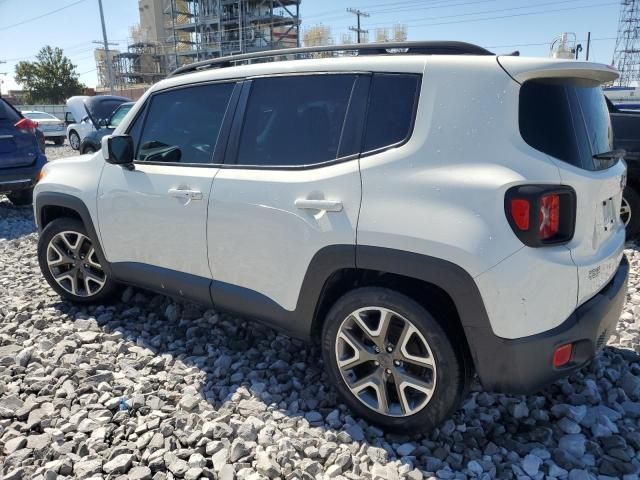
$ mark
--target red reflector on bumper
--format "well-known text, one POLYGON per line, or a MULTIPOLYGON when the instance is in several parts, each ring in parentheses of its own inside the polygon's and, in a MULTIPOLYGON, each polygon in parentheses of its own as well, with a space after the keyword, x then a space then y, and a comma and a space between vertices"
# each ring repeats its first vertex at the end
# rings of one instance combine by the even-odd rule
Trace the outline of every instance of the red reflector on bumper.
POLYGON ((560 367, 565 365, 571 360, 572 354, 572 344, 566 344, 557 348, 554 353, 553 358, 553 367, 560 367))

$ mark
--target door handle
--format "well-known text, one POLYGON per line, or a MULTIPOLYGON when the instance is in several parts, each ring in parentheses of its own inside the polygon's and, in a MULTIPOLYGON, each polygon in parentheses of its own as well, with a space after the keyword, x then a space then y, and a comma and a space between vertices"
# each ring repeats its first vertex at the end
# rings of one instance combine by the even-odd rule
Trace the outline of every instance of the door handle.
POLYGON ((324 200, 302 199, 296 199, 295 202, 295 206, 300 209, 307 209, 324 211, 335 212, 339 212, 343 210, 343 205, 341 201, 337 200, 324 200))
POLYGON ((169 195, 176 198, 192 200, 202 200, 203 197, 202 192, 196 190, 180 189, 176 189, 172 188, 168 190, 169 195))

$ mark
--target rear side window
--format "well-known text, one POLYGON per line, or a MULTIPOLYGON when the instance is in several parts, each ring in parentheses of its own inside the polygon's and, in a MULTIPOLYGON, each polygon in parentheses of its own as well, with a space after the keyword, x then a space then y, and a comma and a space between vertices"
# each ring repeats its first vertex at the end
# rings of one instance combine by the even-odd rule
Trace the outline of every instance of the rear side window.
POLYGON ((374 74, 372 80, 363 151, 367 152, 400 143, 409 137, 413 123, 417 103, 420 75, 414 74, 374 74))
POLYGON ((0 99, 0 121, 8 121, 12 123, 16 123, 20 120, 20 116, 12 107, 7 104, 5 100, 0 99))
POLYGON ((522 137, 532 147, 558 159, 584 169, 593 170, 607 167, 611 163, 594 161, 593 155, 610 151, 613 147, 613 137, 609 114, 604 96, 599 86, 580 86, 557 80, 532 80, 523 84, 520 90, 519 125, 522 137))
MULTIPOLYGON (((226 110, 234 87, 234 83, 224 83, 182 88, 156 94, 152 96, 140 138, 136 159, 142 161, 203 164, 212 162, 213 153, 226 110)), ((132 136, 136 135, 139 117, 129 131, 132 136)))
POLYGON ((253 80, 240 138, 237 163, 241 165, 264 166, 298 166, 316 164, 336 159, 348 107, 356 75, 336 75, 293 76, 265 78, 253 80))

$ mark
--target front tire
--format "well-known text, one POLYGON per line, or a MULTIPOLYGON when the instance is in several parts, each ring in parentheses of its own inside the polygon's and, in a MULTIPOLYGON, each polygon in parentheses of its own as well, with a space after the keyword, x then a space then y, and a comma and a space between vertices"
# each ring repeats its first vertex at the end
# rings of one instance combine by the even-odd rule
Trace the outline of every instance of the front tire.
POLYGON ((92 146, 88 145, 90 146, 85 146, 82 150, 81 154, 91 154, 96 152, 96 149, 92 146))
POLYGON ((16 206, 22 206, 31 205, 33 201, 33 189, 26 189, 28 190, 23 190, 16 192, 8 193, 7 196, 10 201, 16 206))
POLYGON ((339 299, 331 309, 324 324, 322 336, 323 359, 330 379, 349 407, 360 416, 389 430, 411 433, 433 429, 452 414, 461 402, 466 380, 462 355, 456 352, 451 340, 433 315, 414 300, 393 290, 375 287, 354 289, 339 299))
POLYGON ((47 282, 61 297, 76 303, 98 303, 109 299, 115 292, 117 284, 104 268, 98 254, 94 240, 90 238, 82 222, 76 219, 68 218, 60 218, 54 220, 46 226, 39 238, 38 247, 38 261, 42 272, 47 282))
POLYGON ((69 134, 69 141, 70 145, 73 150, 79 150, 80 146, 80 139, 79 134, 75 131, 71 131, 69 134))
POLYGON ((640 233, 640 197, 633 187, 627 185, 624 190, 620 214, 626 228, 626 235, 627 239, 637 238, 640 233))

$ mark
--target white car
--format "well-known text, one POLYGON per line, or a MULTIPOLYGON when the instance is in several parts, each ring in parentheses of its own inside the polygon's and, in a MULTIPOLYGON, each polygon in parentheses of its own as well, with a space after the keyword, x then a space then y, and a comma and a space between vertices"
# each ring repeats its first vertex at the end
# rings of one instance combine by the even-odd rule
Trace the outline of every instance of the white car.
POLYGON ((46 112, 38 111, 22 111, 21 113, 26 117, 38 123, 38 129, 43 132, 45 139, 52 140, 57 145, 63 145, 66 136, 65 129, 65 122, 53 115, 46 112))
POLYGON ((114 294, 119 283, 130 284, 260 320, 291 335, 319 341, 329 378, 353 412, 387 428, 405 433, 434 427, 458 408, 475 372, 487 390, 521 393, 531 392, 588 364, 614 331, 625 299, 629 267, 623 252, 625 233, 619 214, 627 167, 611 146, 611 124, 600 85, 617 79, 617 73, 606 65, 568 60, 497 56, 477 46, 454 42, 411 42, 281 50, 210 60, 183 67, 152 87, 134 106, 97 153, 47 164, 35 190, 34 211, 40 234, 38 252, 41 269, 50 286, 65 299, 79 303, 102 302, 114 294), (237 61, 344 49, 368 54, 231 66, 237 61))
POLYGON ((99 95, 97 96, 77 96, 71 97, 67 100, 66 104, 69 111, 74 120, 67 126, 66 133, 70 146, 75 150, 79 150, 81 142, 89 133, 98 129, 106 125, 106 122, 116 108, 118 108, 122 103, 131 101, 129 98, 109 95, 99 95))

